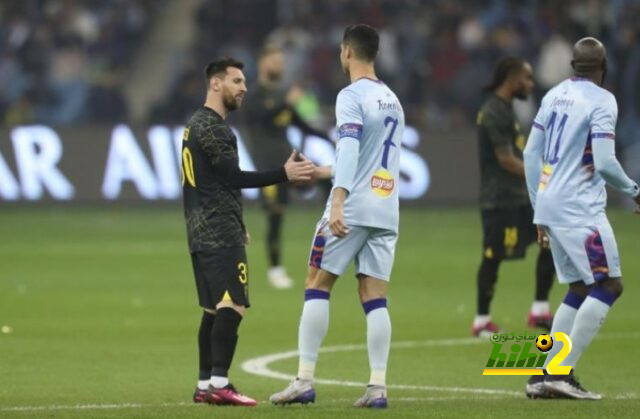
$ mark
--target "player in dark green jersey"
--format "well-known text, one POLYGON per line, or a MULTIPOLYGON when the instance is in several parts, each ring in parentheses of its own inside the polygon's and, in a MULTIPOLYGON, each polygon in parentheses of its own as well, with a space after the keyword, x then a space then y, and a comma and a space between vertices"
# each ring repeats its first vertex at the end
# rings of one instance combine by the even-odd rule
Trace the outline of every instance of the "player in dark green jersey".
POLYGON ((237 392, 228 380, 228 372, 234 355, 238 337, 237 332, 245 310, 249 307, 248 284, 249 275, 245 247, 248 237, 243 221, 240 189, 260 187, 292 181, 297 182, 309 181, 313 177, 314 165, 303 156, 290 155, 284 166, 280 163, 265 171, 249 172, 240 170, 236 138, 225 119, 230 112, 240 107, 247 89, 242 71, 243 64, 231 58, 223 58, 210 62, 205 69, 207 92, 205 105, 197 110, 187 124, 182 140, 182 176, 184 209, 189 247, 200 305, 203 311, 198 337, 199 349, 199 379, 193 399, 197 402, 254 406, 256 401, 237 392))
MULTIPOLYGON (((533 222, 533 211, 530 204, 525 179, 522 152, 525 145, 525 138, 516 119, 512 105, 513 99, 526 99, 533 88, 533 78, 531 66, 523 60, 506 56, 497 63, 492 82, 486 89, 489 95, 479 111, 477 118, 481 177, 480 202, 483 232, 483 251, 482 260, 477 276, 477 313, 472 326, 472 334, 476 336, 498 330, 498 326, 491 321, 489 307, 493 297, 500 263, 504 260, 524 258, 527 247, 537 239, 537 232, 533 222)), ((530 326, 550 329, 551 317, 548 302, 548 297, 555 271, 550 250, 542 248, 537 259, 535 299, 530 312, 528 322, 530 326)))

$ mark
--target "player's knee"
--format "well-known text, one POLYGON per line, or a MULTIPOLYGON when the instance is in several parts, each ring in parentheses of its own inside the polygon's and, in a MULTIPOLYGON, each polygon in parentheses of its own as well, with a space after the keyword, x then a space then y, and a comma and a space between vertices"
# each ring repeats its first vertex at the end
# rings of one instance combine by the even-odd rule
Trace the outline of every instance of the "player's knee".
POLYGON ((582 282, 575 282, 570 284, 569 283, 569 288, 572 293, 576 294, 584 299, 589 293, 589 287, 582 282))
POLYGON ((337 276, 330 273, 321 269, 315 268, 310 266, 305 283, 305 289, 316 289, 328 292, 330 292, 337 278, 337 276))
POLYGON ((358 286, 358 291, 360 299, 362 303, 373 300, 386 298, 387 292, 387 282, 382 280, 372 278, 363 276, 358 276, 359 281, 358 286))
POLYGON ((624 289, 621 278, 608 278, 598 285, 603 288, 605 292, 615 297, 616 299, 620 297, 624 289))

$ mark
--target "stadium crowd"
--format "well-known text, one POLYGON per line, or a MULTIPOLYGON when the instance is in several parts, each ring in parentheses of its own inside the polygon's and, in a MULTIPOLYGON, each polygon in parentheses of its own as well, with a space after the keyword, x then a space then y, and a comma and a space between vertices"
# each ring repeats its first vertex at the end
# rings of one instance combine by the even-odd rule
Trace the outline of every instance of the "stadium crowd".
MULTIPOLYGON (((320 117, 322 106, 331 106, 344 81, 336 55, 342 31, 346 24, 356 21, 368 23, 380 29, 382 42, 377 72, 395 90, 407 109, 408 120, 425 125, 446 127, 463 123, 472 123, 481 100, 481 89, 498 57, 507 54, 523 57, 533 64, 537 85, 536 101, 551 86, 570 74, 569 63, 572 43, 586 33, 601 38, 609 48, 609 73, 606 86, 617 96, 620 108, 620 142, 640 142, 636 133, 640 123, 640 0, 571 0, 560 2, 549 0, 450 0, 432 1, 410 0, 341 0, 322 2, 287 0, 203 0, 193 20, 197 30, 190 57, 165 88, 164 100, 149 109, 147 122, 181 123, 201 102, 202 66, 212 57, 224 54, 232 55, 248 64, 245 72, 250 82, 256 79, 256 55, 265 42, 277 43, 284 48, 287 60, 286 83, 302 85, 308 93, 305 97, 309 104, 306 116, 312 119, 320 117)), ((129 119, 122 91, 129 65, 156 11, 162 7, 162 2, 147 0, 121 1, 26 0, 19 2, 4 2, 0 9, 0 120, 7 125, 29 122, 68 124, 79 122, 113 122, 129 119)))
POLYGON ((5 126, 35 122, 56 125, 63 125, 81 122, 108 122, 128 119, 127 105, 122 93, 123 83, 128 71, 131 57, 135 54, 149 26, 154 11, 164 1, 142 0, 82 0, 23 0, 0 2, 0 119, 5 126))

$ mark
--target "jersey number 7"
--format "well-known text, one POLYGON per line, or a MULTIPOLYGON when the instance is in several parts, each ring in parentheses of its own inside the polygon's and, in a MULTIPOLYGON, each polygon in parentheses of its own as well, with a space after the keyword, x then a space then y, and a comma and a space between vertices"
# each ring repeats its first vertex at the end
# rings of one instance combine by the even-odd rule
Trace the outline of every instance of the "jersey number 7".
POLYGON ((398 123, 398 119, 389 116, 385 118, 384 123, 385 127, 391 124, 391 128, 388 136, 383 143, 384 147, 383 152, 382 162, 381 164, 383 168, 388 169, 388 159, 391 146, 396 146, 392 140, 398 123))

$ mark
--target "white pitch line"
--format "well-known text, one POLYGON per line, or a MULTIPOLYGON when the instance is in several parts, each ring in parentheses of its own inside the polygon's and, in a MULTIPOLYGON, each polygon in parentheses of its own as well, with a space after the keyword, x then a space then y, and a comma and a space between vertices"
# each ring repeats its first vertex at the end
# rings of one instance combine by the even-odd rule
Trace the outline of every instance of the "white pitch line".
MULTIPOLYGON (((295 375, 285 373, 274 370, 269 367, 271 363, 297 357, 298 351, 293 350, 284 352, 269 354, 247 360, 241 364, 242 370, 250 374, 276 379, 289 381, 294 379, 295 375)), ((389 384, 388 388, 408 390, 440 391, 444 392, 480 394, 509 396, 513 397, 523 395, 517 391, 501 389, 454 387, 444 387, 419 385, 389 384)), ((451 339, 445 339, 418 341, 410 341, 392 342, 391 347, 396 348, 436 347, 486 344, 488 339, 470 338, 455 338, 451 339)), ((365 350, 366 344, 349 344, 326 347, 320 349, 320 353, 329 353, 365 350)), ((364 387, 368 383, 361 382, 331 379, 314 379, 316 383, 321 384, 354 387, 364 387)), ((640 332, 616 333, 599 336, 600 339, 633 339, 640 338, 640 332)), ((624 395, 624 399, 633 399, 637 398, 635 394, 624 395)))
MULTIPOLYGON (((194 407, 200 405, 190 402, 178 402, 174 403, 147 404, 137 403, 103 404, 50 405, 46 406, 17 406, 0 408, 0 412, 54 411, 63 410, 104 410, 170 407, 194 407)), ((295 376, 268 369, 270 363, 298 356, 298 350, 284 352, 271 354, 245 361, 242 365, 242 369, 248 373, 265 377, 291 381, 295 376)), ((492 400, 498 400, 504 398, 494 396, 521 396, 520 392, 497 389, 446 387, 393 384, 388 388, 462 393, 483 394, 477 401, 492 400)), ((397 348, 435 347, 440 346, 473 345, 487 343, 485 339, 471 338, 460 338, 419 341, 392 342, 392 347, 397 348)), ((464 400, 469 400, 469 395, 460 397, 452 396, 446 397, 404 397, 394 398, 392 402, 416 402, 464 400)), ((320 352, 327 353, 346 351, 366 350, 366 344, 350 344, 321 348, 320 352)), ((614 333, 598 336, 597 339, 635 339, 640 338, 640 331, 630 333, 614 333)), ((359 382, 324 379, 314 380, 320 384, 363 387, 367 383, 359 382)), ((618 395, 610 398, 617 400, 634 400, 640 398, 640 394, 631 392, 618 395)), ((335 403, 346 403, 352 401, 345 399, 324 400, 322 404, 335 403)), ((258 404, 264 404, 269 402, 262 401, 258 404)))
POLYGON ((110 404, 87 404, 65 405, 32 406, 17 406, 4 408, 0 408, 0 412, 10 412, 33 411, 45 411, 68 410, 103 410, 135 408, 161 407, 195 406, 195 403, 180 402, 175 403, 148 404, 134 403, 110 404))
MULTIPOLYGON (((145 404, 139 403, 107 404, 87 404, 65 405, 33 406, 18 406, 1 408, 0 412, 23 412, 46 411, 75 410, 108 410, 146 408, 173 407, 204 407, 205 405, 188 402, 177 402, 175 403, 145 404)), ((403 397, 393 398, 393 403, 402 402, 417 402, 438 401, 469 400, 469 396, 443 396, 441 397, 403 397)), ((322 404, 341 404, 353 402, 353 399, 332 399, 328 400, 323 400, 322 404)), ((478 401, 493 400, 499 400, 503 397, 482 396, 484 397, 478 401)), ((258 401, 258 405, 272 404, 268 401, 258 401)), ((218 408, 213 406, 210 408, 218 408)))

